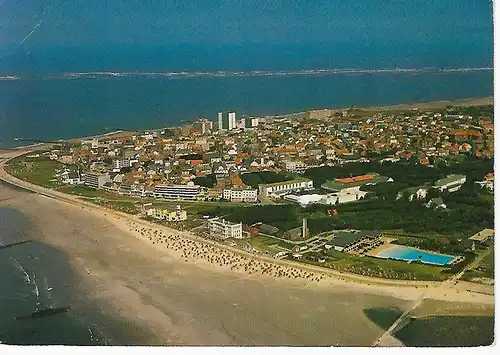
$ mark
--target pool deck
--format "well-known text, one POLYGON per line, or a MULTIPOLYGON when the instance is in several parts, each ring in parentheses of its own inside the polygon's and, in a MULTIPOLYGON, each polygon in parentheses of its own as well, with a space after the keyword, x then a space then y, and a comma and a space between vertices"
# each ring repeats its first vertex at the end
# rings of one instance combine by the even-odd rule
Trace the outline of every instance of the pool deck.
POLYGON ((378 253, 384 250, 398 245, 396 244, 391 244, 392 241, 397 239, 393 238, 390 238, 382 237, 381 240, 384 241, 384 244, 371 250, 366 253, 366 255, 377 257, 378 253))

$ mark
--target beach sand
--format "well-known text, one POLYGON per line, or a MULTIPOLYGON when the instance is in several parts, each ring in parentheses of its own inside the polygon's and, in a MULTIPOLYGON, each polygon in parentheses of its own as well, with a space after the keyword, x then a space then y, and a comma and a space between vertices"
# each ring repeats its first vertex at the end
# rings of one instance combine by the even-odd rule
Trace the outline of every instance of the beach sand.
POLYGON ((494 304, 492 295, 470 292, 466 282, 460 289, 451 283, 413 282, 375 279, 326 271, 318 267, 299 266, 295 263, 275 261, 201 241, 191 235, 88 204, 80 205, 72 201, 64 202, 48 197, 0 187, 0 204, 17 209, 27 216, 37 231, 39 240, 65 251, 75 272, 81 276, 82 281, 79 287, 84 298, 98 304, 102 309, 144 333, 151 335, 141 343, 148 344, 189 345, 336 345, 351 346, 370 345, 385 332, 364 315, 363 310, 369 308, 397 307, 403 310, 411 308, 413 301, 426 298, 425 303, 435 300, 456 301, 466 304, 494 304))
POLYGON ((151 335, 144 344, 189 345, 369 345, 384 331, 364 317, 363 309, 373 307, 406 307, 409 302, 386 294, 363 292, 347 285, 317 285, 309 279, 278 279, 268 275, 249 275, 245 272, 230 270, 215 264, 187 259, 166 248, 159 248, 118 227, 105 216, 35 194, 29 194, 0 187, 0 196, 7 199, 2 204, 19 210, 28 217, 37 233, 39 240, 65 251, 75 272, 81 276, 82 281, 78 288, 86 299, 99 305, 107 312, 127 322, 132 329, 136 328, 151 335))

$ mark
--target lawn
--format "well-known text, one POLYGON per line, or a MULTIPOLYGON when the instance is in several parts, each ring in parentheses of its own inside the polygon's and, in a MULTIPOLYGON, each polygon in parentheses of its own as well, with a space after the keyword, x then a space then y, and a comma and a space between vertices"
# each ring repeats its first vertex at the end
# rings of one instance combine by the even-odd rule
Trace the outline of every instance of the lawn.
POLYGON ((363 310, 364 314, 373 322, 383 329, 385 330, 389 329, 392 324, 403 314, 402 310, 398 308, 371 308, 363 310))
POLYGON ((452 346, 457 347, 463 346, 468 347, 486 345, 492 345, 494 338, 494 318, 485 316, 436 316, 434 317, 412 318, 408 324, 394 334, 396 338, 402 341, 406 346, 413 347, 448 347, 452 346))
POLYGON ((65 164, 45 158, 36 158, 30 159, 22 157, 18 158, 12 159, 6 167, 8 173, 21 179, 45 187, 52 188, 60 186, 55 177, 56 171, 63 168, 65 164))
POLYGON ((258 235, 249 239, 248 242, 255 248, 259 250, 267 251, 275 253, 282 251, 288 251, 292 249, 293 245, 277 239, 270 237, 262 235, 258 235))

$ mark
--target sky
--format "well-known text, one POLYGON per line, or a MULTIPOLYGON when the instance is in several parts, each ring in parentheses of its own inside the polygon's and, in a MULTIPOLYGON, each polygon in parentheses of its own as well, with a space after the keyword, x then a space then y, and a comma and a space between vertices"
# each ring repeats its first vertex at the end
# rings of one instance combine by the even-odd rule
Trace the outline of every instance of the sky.
POLYGON ((405 1, 381 0, 145 0, 0 0, 0 72, 7 73, 27 71, 80 70, 157 70, 273 69, 357 67, 373 68, 378 67, 438 66, 452 67, 491 66, 493 53, 493 25, 492 4, 490 0, 411 0, 405 1))
POLYGON ((368 43, 373 41, 390 42, 426 42, 444 41, 483 42, 492 41, 492 3, 488 0, 425 0, 398 1, 388 0, 325 0, 288 0, 168 0, 164 1, 96 0, 0 0, 0 46, 16 46, 40 23, 33 34, 24 42, 24 46, 49 45, 80 46, 84 45, 121 44, 166 45, 179 43, 216 45, 257 43, 274 44, 292 44, 308 42, 346 42, 359 41, 368 43))

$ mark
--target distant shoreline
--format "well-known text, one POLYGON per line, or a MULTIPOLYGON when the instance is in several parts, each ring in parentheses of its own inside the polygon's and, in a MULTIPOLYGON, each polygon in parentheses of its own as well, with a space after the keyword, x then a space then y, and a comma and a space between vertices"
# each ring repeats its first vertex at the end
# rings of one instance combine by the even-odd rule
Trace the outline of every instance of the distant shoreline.
MULTIPOLYGON (((417 103, 404 103, 391 105, 371 106, 357 106, 353 105, 352 108, 364 111, 384 111, 401 110, 422 109, 437 109, 444 108, 448 106, 462 107, 492 105, 494 102, 494 96, 488 96, 486 97, 474 97, 462 99, 433 101, 417 103)), ((287 117, 299 115, 309 111, 316 111, 330 109, 336 112, 347 110, 351 107, 343 107, 339 108, 318 108, 309 110, 275 116, 280 116, 287 117)))
MULTIPOLYGON (((400 110, 423 109, 439 109, 448 106, 462 107, 490 105, 494 103, 494 96, 488 96, 486 97, 481 97, 450 100, 433 101, 418 103, 405 103, 381 106, 351 106, 355 109, 365 111, 387 111, 400 110)), ((80 137, 64 139, 56 139, 53 141, 62 142, 71 142, 75 143, 83 140, 110 137, 121 137, 130 135, 138 132, 151 131, 157 131, 166 128, 178 128, 186 125, 176 125, 150 129, 132 130, 119 129, 112 132, 102 133, 80 137)), ((335 112, 339 112, 350 109, 344 106, 343 108, 320 108, 296 112, 282 114, 266 115, 266 117, 292 117, 300 115, 310 111, 314 111, 331 109, 335 112)), ((34 144, 26 145, 9 148, 4 148, 4 150, 32 149, 39 147, 43 147, 47 144, 55 144, 53 143, 36 143, 34 144)), ((245 115, 250 117, 253 115, 245 115)))

